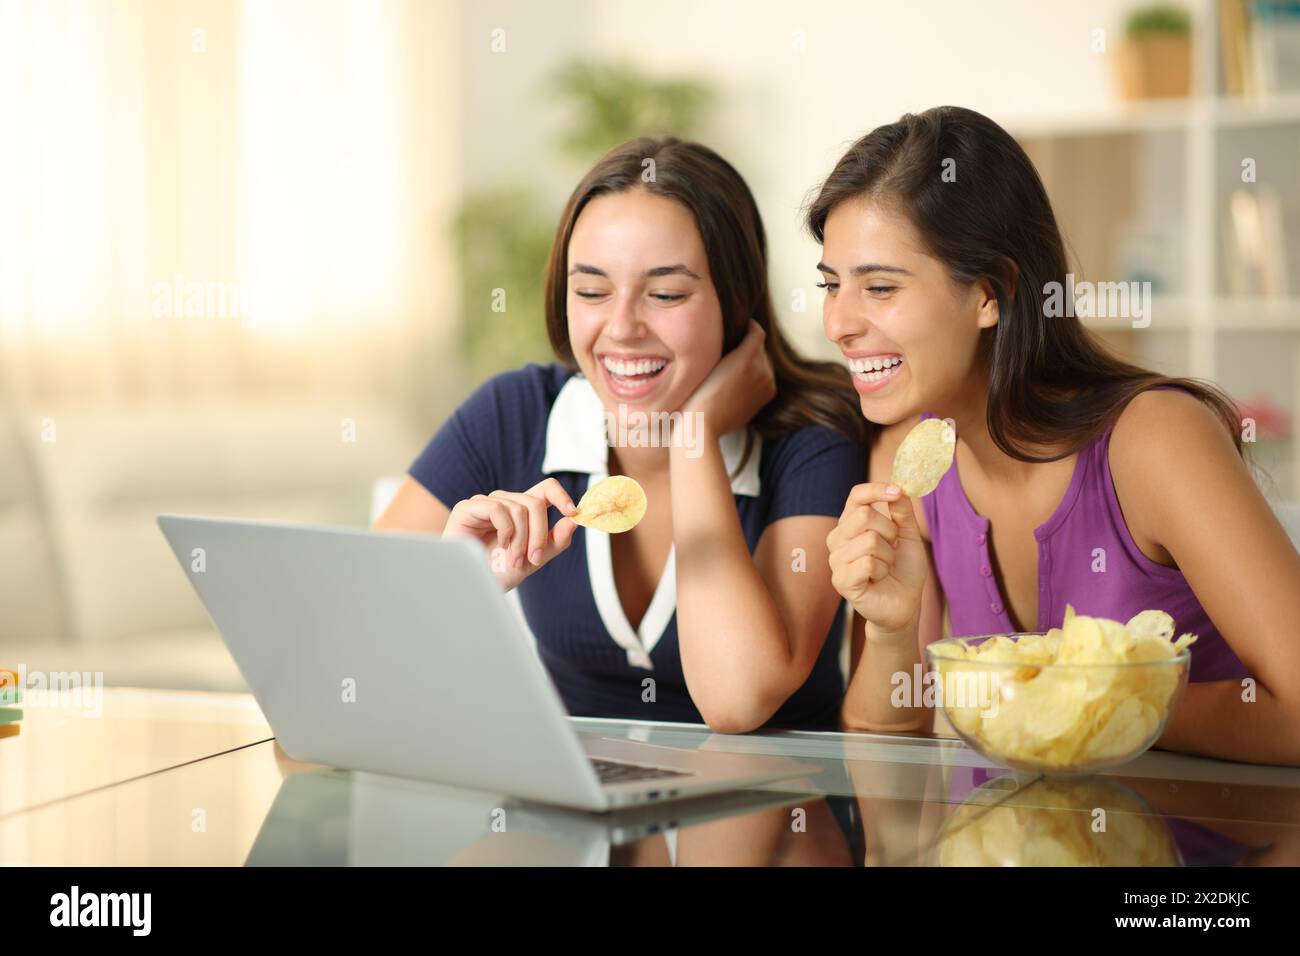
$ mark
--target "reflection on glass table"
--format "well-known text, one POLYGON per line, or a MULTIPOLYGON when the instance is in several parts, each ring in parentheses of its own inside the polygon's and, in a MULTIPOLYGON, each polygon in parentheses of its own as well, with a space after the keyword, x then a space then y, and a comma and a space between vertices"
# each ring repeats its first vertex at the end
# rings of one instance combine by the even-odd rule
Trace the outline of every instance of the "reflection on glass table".
POLYGON ((572 812, 460 789, 364 774, 317 770, 287 776, 246 860, 250 865, 825 865, 960 865, 1171 866, 1300 863, 1300 788, 1230 785, 1192 779, 1106 776, 1062 781, 999 770, 954 740, 851 734, 786 733, 734 736, 714 735, 702 726, 575 720, 581 731, 627 736, 665 746, 789 755, 816 767, 810 776, 740 793, 600 815, 572 812))

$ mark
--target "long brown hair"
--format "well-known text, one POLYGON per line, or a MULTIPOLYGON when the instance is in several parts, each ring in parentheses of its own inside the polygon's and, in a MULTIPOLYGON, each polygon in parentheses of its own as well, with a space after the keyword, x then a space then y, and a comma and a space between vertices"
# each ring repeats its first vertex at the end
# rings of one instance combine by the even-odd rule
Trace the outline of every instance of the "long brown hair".
POLYGON ((1067 287, 1068 255, 1045 188, 1032 162, 1015 139, 991 119, 969 109, 943 105, 878 128, 856 141, 838 162, 807 212, 808 229, 822 243, 828 213, 842 202, 867 195, 905 213, 957 283, 987 280, 998 298, 998 324, 981 331, 978 353, 989 369, 986 425, 996 445, 1010 457, 1029 462, 1055 461, 1081 449, 1114 423, 1128 402, 1138 393, 1161 384, 1178 387, 1197 397, 1223 420, 1241 454, 1240 414, 1230 399, 1213 384, 1192 379, 1167 377, 1114 357, 1074 314, 1047 318, 1048 282, 1067 287), (1036 457, 1029 449, 1062 445, 1061 453, 1036 457), (940 174, 952 169, 955 179, 940 174))
POLYGON ((777 324, 768 284, 766 238, 758 208, 744 180, 732 166, 712 150, 700 144, 671 137, 641 137, 610 150, 582 179, 566 204, 555 235, 545 278, 545 303, 548 334, 556 356, 565 366, 576 368, 567 326, 567 256, 570 239, 578 216, 589 201, 598 196, 639 188, 680 203, 693 214, 707 254, 710 274, 721 305, 724 355, 744 339, 751 316, 766 332, 765 348, 774 371, 777 395, 750 422, 757 433, 771 439, 812 424, 831 429, 864 444, 869 434, 846 365, 805 359, 791 345, 777 324), (646 174, 652 160, 653 177, 646 174))

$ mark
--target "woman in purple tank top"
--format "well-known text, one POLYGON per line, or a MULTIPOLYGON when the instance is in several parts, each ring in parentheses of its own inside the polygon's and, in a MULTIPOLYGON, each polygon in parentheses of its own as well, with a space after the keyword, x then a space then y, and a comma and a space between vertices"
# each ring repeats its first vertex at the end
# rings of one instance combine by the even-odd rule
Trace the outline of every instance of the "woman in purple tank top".
MULTIPOLYGON (((892 701, 894 674, 912 674, 925 645, 942 635, 945 610, 952 635, 1042 631, 1061 624, 1067 602, 1081 613, 1124 620, 1147 608, 1171 613, 1179 632, 1196 632, 1188 690, 1158 744, 1163 748, 1244 761, 1300 765, 1300 640, 1291 627, 1300 617, 1300 556, 1259 491, 1243 459, 1242 422, 1232 402, 1212 384, 1158 375, 1112 356, 1076 318, 1064 243, 1043 185, 1022 147, 996 123, 967 109, 939 107, 879 128, 855 143, 831 172, 809 212, 809 229, 823 246, 824 326, 851 366, 864 417, 884 427, 872 453, 871 481, 855 488, 829 541, 834 582, 861 620, 841 719, 847 728, 883 730, 924 728, 932 715, 892 701), (920 418, 949 418, 958 434, 954 463, 933 493, 916 502, 888 483, 896 445, 920 418)), ((1140 294, 1099 304, 1122 307, 1138 329, 1150 324, 1150 303, 1140 294)))

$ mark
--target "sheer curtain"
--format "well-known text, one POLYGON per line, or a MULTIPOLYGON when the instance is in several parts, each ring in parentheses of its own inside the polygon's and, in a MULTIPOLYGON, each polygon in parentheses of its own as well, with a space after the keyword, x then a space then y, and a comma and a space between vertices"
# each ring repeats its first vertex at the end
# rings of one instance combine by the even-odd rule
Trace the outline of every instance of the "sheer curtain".
POLYGON ((0 323, 0 394, 23 406, 46 400, 155 400, 288 391, 307 395, 351 389, 413 398, 456 317, 445 225, 459 196, 459 6, 449 0, 0 0, 0 323))

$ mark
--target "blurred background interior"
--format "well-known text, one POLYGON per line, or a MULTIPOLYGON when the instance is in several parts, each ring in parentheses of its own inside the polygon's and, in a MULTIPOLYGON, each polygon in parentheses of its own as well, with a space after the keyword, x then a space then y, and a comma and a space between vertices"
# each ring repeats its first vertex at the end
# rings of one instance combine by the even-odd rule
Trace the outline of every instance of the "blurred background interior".
POLYGON ((816 249, 799 225, 802 203, 853 138, 904 113, 951 102, 985 112, 1021 138, 1047 183, 1082 281, 1151 281, 1155 297, 1149 328, 1125 319, 1087 319, 1118 351, 1158 370, 1217 380, 1256 423, 1253 450, 1265 492, 1280 503, 1300 497, 1300 445, 1293 436, 1300 356, 1300 2, 1197 0, 1182 5, 1028 0, 803 0, 554 0, 0 0, 0 415, 0 663, 50 671, 103 671, 107 684, 242 690, 243 683, 153 521, 161 510, 363 526, 442 419, 484 376, 547 355, 540 302, 541 272, 561 203, 603 150, 634 134, 671 132, 710 143, 739 168, 758 197, 770 239, 772 289, 782 321, 807 354, 833 355, 821 332, 816 249))

